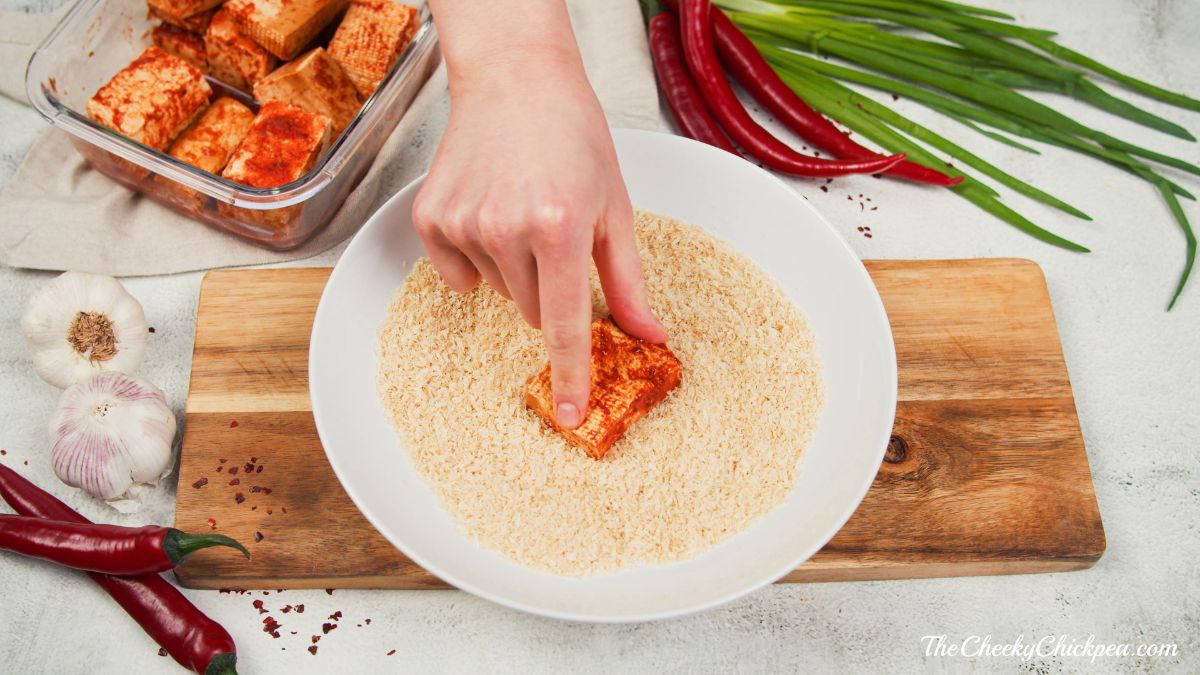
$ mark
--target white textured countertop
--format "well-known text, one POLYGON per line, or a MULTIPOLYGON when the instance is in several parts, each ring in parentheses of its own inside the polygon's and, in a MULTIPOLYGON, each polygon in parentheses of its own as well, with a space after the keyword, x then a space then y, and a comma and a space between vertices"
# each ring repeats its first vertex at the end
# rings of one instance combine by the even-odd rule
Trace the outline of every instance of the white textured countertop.
MULTIPOLYGON (((1049 282, 1108 539, 1108 552, 1093 570, 1064 574, 911 581, 772 586, 724 608, 679 620, 624 626, 572 624, 523 615, 455 591, 288 591, 244 596, 185 591, 200 607, 225 625, 238 641, 241 672, 624 672, 945 671, 1081 671, 1093 666, 1087 658, 1061 655, 1043 658, 927 656, 922 636, 945 635, 948 644, 990 635, 992 643, 1032 642, 1049 635, 1080 643, 1177 643, 1174 657, 1100 657, 1095 668, 1123 671, 1197 672, 1200 666, 1200 290, 1198 277, 1172 314, 1162 312, 1183 261, 1183 237, 1153 189, 1108 166, 1050 148, 1039 158, 1002 146, 902 101, 895 106, 1035 184, 1089 211, 1095 222, 1078 221, 1004 191, 1005 199, 1046 227, 1093 247, 1092 255, 1072 254, 1040 244, 948 193, 915 192, 899 183, 863 178, 837 180, 826 194, 810 182, 794 181, 864 258, 1028 257, 1040 263, 1049 282), (261 598, 283 624, 279 640, 264 633, 252 600, 261 598), (341 628, 322 639, 316 658, 305 651, 326 616, 342 610, 341 628), (278 613, 278 606, 305 603, 304 615, 278 613), (878 211, 859 211, 858 193, 871 197, 878 211), (874 238, 860 236, 858 226, 870 226, 874 238)), ((83 575, 0 553, 0 672, 182 673, 83 575)), ((1184 0, 990 1, 1034 25, 1058 29, 1063 43, 1158 84, 1200 96, 1200 3, 1184 0)), ((50 275, 2 269, 0 273, 0 447, 8 451, 1 460, 52 489, 90 516, 127 523, 171 522, 172 493, 165 488, 142 514, 123 519, 57 482, 48 462, 45 424, 58 395, 30 369, 18 325, 26 297, 50 275)), ((127 280, 156 330, 139 374, 160 385, 180 413, 186 392, 199 273, 127 280)), ((44 124, 31 109, 0 96, 0 183, 7 180, 44 124)), ((1200 148, 1063 101, 1080 120, 1198 163, 1200 148)), ((1200 116, 1120 92, 1155 112, 1200 132, 1200 116)), ((1 0, 0 7, 46 7, 47 0, 1 0)), ((328 265, 337 259, 337 250, 299 264, 328 265)), ((430 124, 434 133, 448 110, 442 104, 430 124)), ((1200 206, 1184 204, 1199 228, 1200 206)))

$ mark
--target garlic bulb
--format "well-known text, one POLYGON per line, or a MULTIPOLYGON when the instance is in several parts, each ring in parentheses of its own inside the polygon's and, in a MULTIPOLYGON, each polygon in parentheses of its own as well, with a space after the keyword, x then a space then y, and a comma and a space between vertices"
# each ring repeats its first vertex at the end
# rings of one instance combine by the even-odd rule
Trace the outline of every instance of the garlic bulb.
POLYGON ((62 389, 105 371, 132 372, 140 362, 149 335, 141 304, 111 277, 76 272, 66 272, 41 287, 31 298, 21 323, 36 373, 45 381, 62 389))
POLYGON ((176 430, 176 420, 161 391, 148 383, 118 372, 103 372, 88 380, 74 385, 64 391, 57 410, 50 421, 51 459, 55 472, 62 481, 106 501, 121 511, 133 510, 140 505, 138 494, 142 486, 155 484, 170 471, 173 464, 172 446, 176 430))

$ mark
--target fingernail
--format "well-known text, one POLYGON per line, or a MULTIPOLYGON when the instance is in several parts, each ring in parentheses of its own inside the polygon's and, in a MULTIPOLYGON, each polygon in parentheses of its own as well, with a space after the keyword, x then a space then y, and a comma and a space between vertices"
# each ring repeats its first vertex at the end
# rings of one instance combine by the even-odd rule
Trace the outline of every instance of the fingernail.
POLYGON ((561 426, 568 429, 575 429, 582 421, 580 411, 574 404, 566 402, 558 404, 556 410, 556 422, 561 426))

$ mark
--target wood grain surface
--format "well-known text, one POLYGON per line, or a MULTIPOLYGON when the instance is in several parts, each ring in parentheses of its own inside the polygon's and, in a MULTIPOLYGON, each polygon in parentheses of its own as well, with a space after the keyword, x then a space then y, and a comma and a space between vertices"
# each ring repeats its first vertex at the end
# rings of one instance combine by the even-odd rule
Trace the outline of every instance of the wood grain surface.
MULTIPOLYGON (((1104 553, 1105 537, 1044 276, 1036 264, 1020 259, 935 261, 866 261, 892 323, 899 367, 899 401, 891 445, 873 485, 855 514, 826 547, 781 581, 829 581, 1069 571, 1089 567, 1104 553)), ((330 271, 322 268, 211 271, 202 282, 178 490, 175 527, 188 531, 217 531, 245 541, 255 557, 251 562, 213 549, 200 551, 176 571, 181 584, 194 588, 446 588, 445 584, 404 557, 370 526, 339 485, 317 439, 307 391, 307 347, 315 307, 330 271)))

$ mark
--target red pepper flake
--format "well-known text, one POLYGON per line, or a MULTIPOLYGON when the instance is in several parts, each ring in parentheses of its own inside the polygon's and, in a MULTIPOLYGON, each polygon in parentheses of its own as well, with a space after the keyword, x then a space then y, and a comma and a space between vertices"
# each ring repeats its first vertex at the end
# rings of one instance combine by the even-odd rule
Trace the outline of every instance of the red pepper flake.
POLYGON ((255 505, 251 507, 252 512, 257 510, 257 505, 255 505))
POLYGON ((260 531, 256 531, 254 535, 254 539, 255 543, 261 542, 264 538, 264 537, 260 531))
POLYGON ((250 460, 251 463, 257 463, 257 457, 251 457, 250 460))
POLYGON ((225 464, 227 461, 227 459, 221 458, 223 459, 219 459, 219 461, 221 464, 225 464))
POLYGON ((217 525, 216 520, 213 518, 208 518, 206 522, 211 529, 216 529, 217 525))
POLYGON ((27 459, 23 461, 23 465, 27 466, 29 465, 29 461, 27 459))
POLYGON ((286 507, 281 507, 281 509, 282 513, 286 514, 288 512, 286 507))
POLYGON ((342 619, 342 612, 339 610, 327 617, 331 620, 336 621, 342 619))
POLYGON ((240 485, 240 479, 238 478, 234 478, 229 481, 229 485, 232 486, 240 485))
POLYGON ((221 472, 223 471, 223 467, 221 466, 219 466, 215 468, 216 472, 221 472))
POLYGON ((236 420, 231 420, 230 424, 230 428, 235 428, 239 426, 238 420, 234 419, 236 420))
POLYGON ((311 637, 311 641, 314 645, 315 644, 320 640, 322 636, 318 635, 312 635, 311 637))
POLYGON ((386 653, 387 656, 391 656, 395 654, 397 650, 393 649, 386 653))
POLYGON ((829 191, 827 186, 826 185, 822 185, 820 186, 819 186, 821 191, 826 193, 829 191))
POLYGON ((228 588, 220 588, 219 591, 220 594, 229 594, 232 590, 228 588))
POLYGON ((370 618, 366 618, 365 620, 364 618, 364 622, 366 625, 370 625, 372 621, 370 618))
POLYGON ((269 515, 273 514, 273 509, 270 507, 269 506, 266 510, 267 514, 269 515))
POLYGON ((309 646, 308 649, 309 653, 315 656, 317 654, 318 650, 318 646, 314 644, 314 645, 309 646))
POLYGON ((283 613, 290 613, 293 609, 292 605, 288 604, 290 605, 285 605, 280 611, 283 613))
POLYGON ((330 588, 326 588, 325 591, 328 595, 333 595, 334 593, 334 589, 330 588))
POLYGON ((239 472, 239 467, 235 466, 230 468, 228 473, 231 475, 235 475, 239 472))
POLYGON ((198 480, 192 484, 192 488, 199 489, 208 484, 208 480, 207 477, 202 477, 198 480))
POLYGON ((304 611, 305 605, 303 604, 299 604, 294 606, 294 608, 297 613, 303 613, 304 611))
POLYGON ((337 624, 331 623, 323 623, 322 628, 323 634, 327 634, 338 627, 337 624))
POLYGON ((283 626, 272 617, 268 616, 263 621, 264 626, 262 631, 269 634, 274 638, 278 639, 280 636, 278 630, 283 626))
POLYGON ((258 493, 262 491, 262 487, 255 485, 249 488, 250 493, 258 493))
POLYGON ((250 473, 254 471, 254 465, 250 463, 246 463, 243 468, 246 473, 250 473))
POLYGON ((3 449, 0 449, 0 456, 2 456, 7 455, 7 451, 3 449))
POLYGON ((252 603, 253 607, 258 610, 260 614, 264 614, 268 612, 264 607, 264 602, 260 599, 255 599, 252 603))
POLYGON ((161 647, 158 651, 158 655, 161 657, 167 657, 168 653, 166 649, 161 647))
MULTIPOLYGON (((156 332, 155 328, 153 326, 149 326, 151 327, 148 327, 148 332, 152 334, 156 332)), ((91 57, 94 53, 95 52, 89 52, 89 57, 91 57)))
POLYGON ((243 493, 240 492, 236 493, 234 498, 236 503, 239 504, 243 503, 245 501, 245 497, 243 493))
POLYGON ((264 465, 258 465, 255 470, 255 473, 260 473, 264 470, 264 465))

